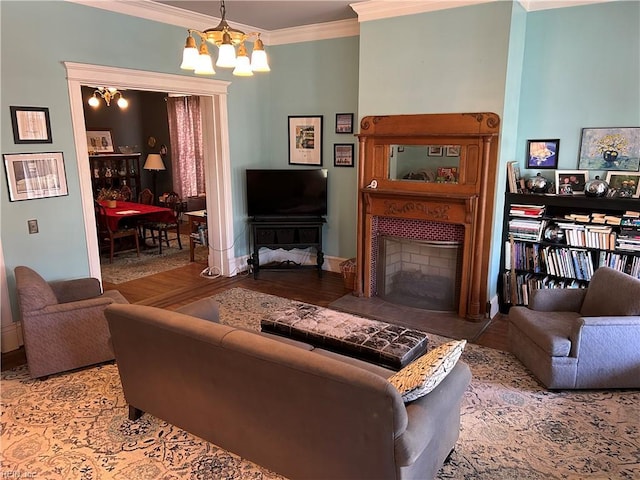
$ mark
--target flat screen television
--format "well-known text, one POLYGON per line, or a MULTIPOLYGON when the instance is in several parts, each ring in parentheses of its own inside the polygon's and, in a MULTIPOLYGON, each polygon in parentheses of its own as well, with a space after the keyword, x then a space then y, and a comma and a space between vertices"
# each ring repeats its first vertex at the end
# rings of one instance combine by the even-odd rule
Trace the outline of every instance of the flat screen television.
POLYGON ((327 169, 246 169, 246 186, 248 210, 248 216, 256 218, 265 217, 289 218, 294 217, 319 217, 327 215, 327 169))

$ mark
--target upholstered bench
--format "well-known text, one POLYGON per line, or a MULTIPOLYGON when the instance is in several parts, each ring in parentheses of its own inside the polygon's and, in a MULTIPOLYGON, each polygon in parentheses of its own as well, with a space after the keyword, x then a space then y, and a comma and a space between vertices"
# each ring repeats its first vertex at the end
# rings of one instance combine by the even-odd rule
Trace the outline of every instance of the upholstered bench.
POLYGON ((294 302, 293 306, 268 315, 260 321, 262 331, 281 335, 306 342, 316 347, 323 348, 398 370, 426 352, 428 336, 425 332, 364 318, 304 303, 294 302))

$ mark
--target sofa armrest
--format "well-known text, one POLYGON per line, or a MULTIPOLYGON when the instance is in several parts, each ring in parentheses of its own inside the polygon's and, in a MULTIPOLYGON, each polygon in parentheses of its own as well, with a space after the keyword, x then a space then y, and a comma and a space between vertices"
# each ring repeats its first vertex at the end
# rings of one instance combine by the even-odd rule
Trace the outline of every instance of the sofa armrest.
POLYGON ((43 317, 51 315, 68 314, 69 312, 100 308, 98 309, 103 309, 107 306, 115 302, 115 300, 109 297, 101 296, 98 297, 70 302, 51 305, 45 307, 28 313, 30 317, 42 316, 43 317))
POLYGON ((536 289, 532 291, 528 307, 533 310, 540 311, 564 311, 579 312, 586 293, 586 289, 570 289, 536 289))
POLYGON ((571 341, 575 343, 576 355, 579 359, 576 388, 640 388, 640 331, 640 316, 602 316, 600 317, 581 317, 577 320, 582 324, 578 336, 571 341))
POLYGON ((96 278, 82 278, 78 279, 57 281, 48 282, 57 298, 59 303, 64 303, 87 299, 96 297, 102 294, 100 283, 96 278))

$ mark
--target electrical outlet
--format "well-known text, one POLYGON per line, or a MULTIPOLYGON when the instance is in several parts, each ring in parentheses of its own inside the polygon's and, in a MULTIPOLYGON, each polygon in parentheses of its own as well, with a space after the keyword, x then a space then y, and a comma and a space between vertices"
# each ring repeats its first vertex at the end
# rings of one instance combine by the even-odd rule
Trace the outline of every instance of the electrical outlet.
POLYGON ((29 234, 35 234, 39 232, 38 227, 38 223, 36 219, 32 219, 27 221, 29 234))

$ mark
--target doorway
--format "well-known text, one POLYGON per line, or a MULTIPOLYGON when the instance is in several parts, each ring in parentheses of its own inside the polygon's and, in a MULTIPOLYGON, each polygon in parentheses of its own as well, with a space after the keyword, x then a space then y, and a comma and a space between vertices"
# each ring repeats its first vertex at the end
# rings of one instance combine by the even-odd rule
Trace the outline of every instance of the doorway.
POLYGON ((64 62, 66 67, 81 196, 90 275, 102 279, 96 231, 88 153, 86 146, 85 121, 81 87, 87 85, 108 84, 119 88, 196 95, 202 97, 202 114, 206 185, 207 195, 206 205, 209 219, 216 219, 216 228, 209 228, 209 244, 220 245, 216 250, 209 250, 208 267, 217 269, 225 276, 230 276, 235 269, 235 256, 232 248, 234 235, 231 196, 231 182, 227 106, 227 88, 230 82, 167 74, 68 62, 64 62))

